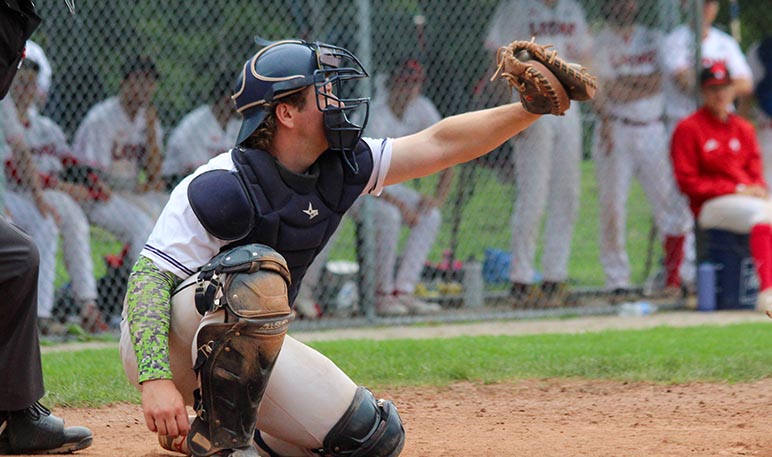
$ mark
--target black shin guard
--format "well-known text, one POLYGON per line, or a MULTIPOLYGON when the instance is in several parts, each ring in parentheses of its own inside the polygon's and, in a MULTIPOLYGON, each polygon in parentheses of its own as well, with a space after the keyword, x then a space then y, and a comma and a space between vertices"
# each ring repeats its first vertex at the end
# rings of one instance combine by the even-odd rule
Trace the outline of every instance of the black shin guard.
POLYGON ((359 386, 351 405, 338 422, 330 431, 325 438, 323 444, 324 448, 318 451, 322 456, 337 457, 396 457, 401 453, 405 439, 405 431, 396 408, 391 401, 377 400, 369 390, 359 386))
POLYGON ((206 325, 199 333, 198 345, 205 358, 198 371, 201 383, 201 402, 198 416, 192 426, 188 439, 188 446, 194 456, 208 456, 227 449, 249 449, 252 445, 257 417, 257 411, 289 324, 289 315, 270 319, 242 320, 235 323, 206 325))

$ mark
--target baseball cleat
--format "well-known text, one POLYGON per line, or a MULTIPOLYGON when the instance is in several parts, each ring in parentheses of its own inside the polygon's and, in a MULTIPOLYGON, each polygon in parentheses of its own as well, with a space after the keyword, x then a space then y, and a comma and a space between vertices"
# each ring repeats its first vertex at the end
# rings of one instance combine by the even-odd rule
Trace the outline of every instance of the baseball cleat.
POLYGON ((23 410, 7 412, 0 422, 0 454, 57 454, 70 453, 87 448, 93 443, 93 437, 91 432, 88 428, 77 426, 65 427, 62 419, 54 415, 37 401, 29 407, 23 410))
POLYGON ((400 303, 404 305, 412 314, 420 315, 433 314, 442 311, 442 307, 438 304, 424 301, 411 294, 399 294, 397 297, 400 303))
POLYGON ((403 316, 409 314, 408 308, 403 304, 400 301, 395 295, 379 295, 376 300, 376 311, 378 315, 385 316, 403 316))

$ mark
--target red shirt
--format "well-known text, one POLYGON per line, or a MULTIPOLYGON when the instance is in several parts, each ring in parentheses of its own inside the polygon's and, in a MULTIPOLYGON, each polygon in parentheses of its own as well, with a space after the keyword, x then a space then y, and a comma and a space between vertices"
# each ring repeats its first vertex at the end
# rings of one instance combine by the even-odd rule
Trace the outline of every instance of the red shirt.
POLYGON ((736 193, 737 184, 766 186, 762 170, 760 150, 753 126, 748 121, 734 114, 730 114, 727 121, 722 121, 711 114, 708 109, 703 107, 679 123, 674 131, 671 143, 671 156, 676 181, 682 192, 689 198, 692 211, 696 217, 705 201, 719 196, 736 193))

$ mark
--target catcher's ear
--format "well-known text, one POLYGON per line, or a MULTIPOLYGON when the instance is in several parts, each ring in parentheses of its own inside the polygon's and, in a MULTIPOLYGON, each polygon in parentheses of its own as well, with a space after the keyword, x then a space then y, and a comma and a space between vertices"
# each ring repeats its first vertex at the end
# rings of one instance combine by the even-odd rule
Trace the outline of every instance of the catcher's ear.
POLYGON ((278 124, 291 128, 296 126, 297 120, 298 108, 291 105, 287 103, 278 103, 275 108, 274 113, 275 118, 278 124))

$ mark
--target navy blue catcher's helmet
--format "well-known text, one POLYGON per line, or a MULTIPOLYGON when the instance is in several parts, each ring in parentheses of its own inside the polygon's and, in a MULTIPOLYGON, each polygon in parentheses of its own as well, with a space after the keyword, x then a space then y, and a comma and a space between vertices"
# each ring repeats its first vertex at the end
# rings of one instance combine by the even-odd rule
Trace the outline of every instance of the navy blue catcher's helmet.
POLYGON ((242 144, 260 125, 268 114, 269 103, 302 90, 311 85, 315 87, 317 107, 323 114, 325 132, 331 149, 341 151, 349 165, 356 171, 358 167, 354 160, 353 150, 360 139, 368 118, 369 110, 369 97, 356 97, 351 83, 346 82, 364 78, 368 76, 358 59, 350 52, 342 48, 317 42, 313 43, 297 40, 285 40, 272 43, 262 49, 246 62, 235 86, 233 98, 237 110, 242 116, 242 124, 237 139, 237 145, 242 144))

